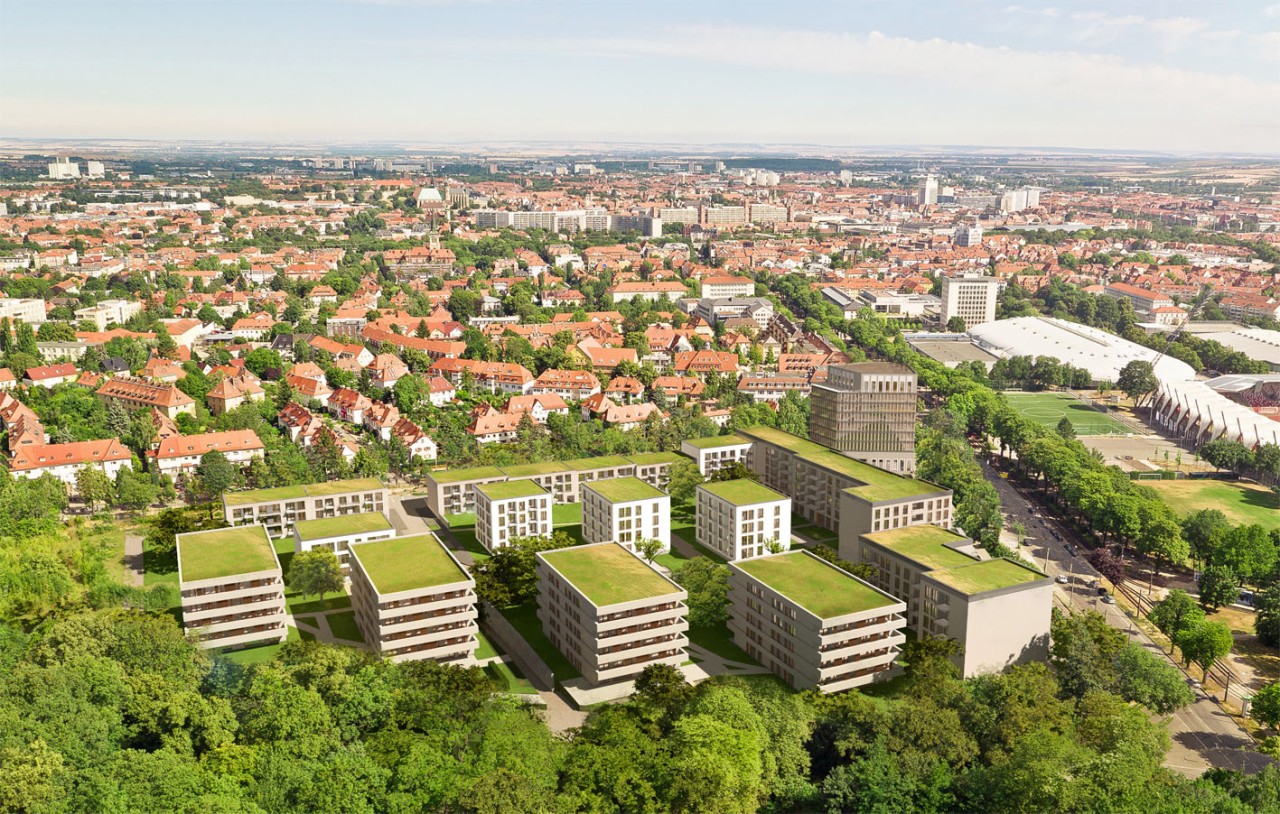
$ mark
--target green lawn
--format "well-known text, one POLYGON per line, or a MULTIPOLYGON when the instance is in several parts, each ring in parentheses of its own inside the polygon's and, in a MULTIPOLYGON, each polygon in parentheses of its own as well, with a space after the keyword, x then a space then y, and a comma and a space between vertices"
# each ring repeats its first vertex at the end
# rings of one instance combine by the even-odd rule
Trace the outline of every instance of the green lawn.
POLYGON ((1006 393, 1005 397, 1011 406, 1025 417, 1048 428, 1055 428, 1063 417, 1068 417, 1077 435, 1088 436, 1132 433, 1131 429, 1119 421, 1068 394, 1053 392, 1036 393, 1006 393))
POLYGON ((114 580, 126 585, 131 584, 128 570, 124 561, 124 554, 126 531, 133 531, 139 534, 144 534, 146 529, 131 529, 108 522, 94 521, 79 528, 77 537, 83 548, 100 551, 104 556, 103 563, 108 573, 114 580))
POLYGON ((311 596, 305 597, 298 593, 291 591, 286 587, 285 595, 288 612, 295 615, 302 614, 312 614, 326 611, 347 609, 351 608, 351 599, 346 593, 338 594, 326 594, 323 603, 315 597, 311 596))
POLYGON ((444 521, 452 530, 473 528, 476 523, 476 514, 473 512, 464 512, 462 513, 450 514, 445 516, 444 521))
POLYGON ((169 585, 172 589, 173 603, 170 607, 170 613, 180 622, 181 595, 178 589, 179 585, 176 552, 170 551, 164 554, 155 551, 152 546, 144 541, 144 588, 150 588, 157 585, 169 585))
POLYGON ((366 643, 364 637, 356 621, 354 611, 345 611, 338 613, 331 613, 326 616, 330 629, 336 639, 352 642, 366 643))
POLYGON ((518 669, 499 660, 482 668, 486 675, 497 684, 501 691, 516 694, 536 694, 537 691, 532 684, 519 673, 518 669))
POLYGON ((1280 496, 1257 485, 1205 479, 1182 479, 1178 480, 1142 481, 1142 485, 1155 489, 1177 514, 1186 515, 1198 510, 1207 508, 1220 510, 1231 522, 1238 524, 1258 524, 1269 530, 1280 527, 1280 496))
POLYGON ((472 554, 474 559, 478 562, 489 559, 490 555, 478 541, 474 530, 452 530, 453 536, 464 549, 472 554))
POLYGON ((474 656, 478 660, 484 660, 498 655, 496 648, 483 634, 477 632, 478 646, 474 656))
POLYGON ((673 571, 677 571, 693 558, 685 557, 674 546, 669 553, 659 555, 654 559, 655 564, 661 565, 673 571))
POLYGON ((554 527, 573 525, 580 525, 582 521, 582 503, 567 503, 569 504, 554 505, 552 509, 552 519, 554 527))
MULTIPOLYGON (((234 663, 245 666, 270 662, 276 655, 284 644, 270 644, 256 647, 224 652, 218 655, 234 663)), ((290 626, 288 630, 288 636, 286 641, 297 641, 306 637, 301 635, 297 628, 290 626)))
POLYGON ((743 650, 733 643, 731 634, 727 626, 723 625, 691 625, 688 632, 688 636, 691 642, 723 658, 733 661, 754 665, 758 663, 743 650))
POLYGON ((540 621, 537 617, 536 601, 521 605, 508 607, 501 610, 502 614, 537 653, 552 671, 558 681, 563 681, 579 677, 581 674, 555 646, 547 639, 542 630, 540 621))

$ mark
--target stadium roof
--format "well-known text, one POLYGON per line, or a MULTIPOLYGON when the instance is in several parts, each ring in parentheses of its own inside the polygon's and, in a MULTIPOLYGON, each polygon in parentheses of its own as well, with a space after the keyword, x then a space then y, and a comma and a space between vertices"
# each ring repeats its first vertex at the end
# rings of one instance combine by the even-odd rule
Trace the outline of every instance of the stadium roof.
POLYGON ((1280 423, 1224 396, 1210 385, 1216 383, 1224 386, 1231 377, 1220 377, 1208 383, 1199 381, 1161 382, 1152 400, 1159 423, 1167 427, 1176 427, 1178 432, 1184 433, 1193 426, 1198 426, 1198 433, 1204 439, 1224 437, 1250 447, 1262 444, 1280 444, 1280 423))
MULTIPOLYGON (((1047 317, 1019 317, 980 324, 968 332, 977 346, 999 357, 1006 358, 1017 356, 1052 357, 1072 366, 1088 370, 1093 380, 1115 382, 1124 366, 1134 360, 1152 361, 1158 355, 1156 351, 1096 328, 1047 317)), ((1155 374, 1162 382, 1179 382, 1194 379, 1194 369, 1182 361, 1166 356, 1156 364, 1155 374)))

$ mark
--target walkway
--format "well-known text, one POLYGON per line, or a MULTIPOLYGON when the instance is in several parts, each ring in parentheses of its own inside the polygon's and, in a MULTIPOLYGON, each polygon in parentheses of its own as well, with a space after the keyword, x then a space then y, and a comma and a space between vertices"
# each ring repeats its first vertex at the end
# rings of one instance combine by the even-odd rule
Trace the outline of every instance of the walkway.
POLYGON ((127 533, 125 537, 123 562, 129 574, 130 584, 134 587, 141 588, 144 584, 144 566, 143 539, 141 535, 127 533))

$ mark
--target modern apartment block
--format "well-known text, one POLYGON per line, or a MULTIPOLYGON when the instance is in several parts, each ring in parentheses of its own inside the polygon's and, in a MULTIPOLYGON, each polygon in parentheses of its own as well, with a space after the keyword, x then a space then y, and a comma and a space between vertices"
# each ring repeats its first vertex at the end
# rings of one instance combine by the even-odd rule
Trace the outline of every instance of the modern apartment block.
POLYGON ((810 434, 811 440, 856 459, 897 474, 910 475, 915 472, 915 435, 917 396, 917 376, 910 368, 892 363, 871 362, 830 366, 826 382, 812 384, 810 434))
POLYGON ((948 528, 952 525, 952 494, 950 490, 922 481, 898 475, 845 456, 818 444, 774 428, 752 427, 739 432, 753 441, 747 463, 758 476, 761 484, 791 497, 794 513, 819 526, 840 532, 842 539, 847 534, 855 535, 897 526, 928 523, 948 528))
POLYGON ((587 543, 615 542, 634 552, 639 539, 657 539, 662 545, 661 553, 670 552, 670 496, 634 476, 593 482, 582 487, 582 536, 587 543))
POLYGON ((965 650, 957 662, 965 677, 980 673, 998 671, 1016 663, 1047 659, 1052 601, 1052 580, 1032 567, 1010 560, 985 558, 971 540, 941 528, 924 525, 863 534, 848 543, 842 534, 839 555, 852 562, 872 564, 879 574, 871 581, 879 588, 906 601, 908 626, 920 636, 939 636, 957 640, 965 650))
POLYGON ((703 477, 709 477, 735 462, 745 463, 752 444, 750 440, 735 434, 690 439, 682 441, 681 451, 695 461, 703 477))
POLYGON ((261 524, 266 526, 270 534, 277 537, 292 533, 294 522, 301 520, 322 519, 369 512, 387 512, 389 508, 389 494, 385 485, 376 478, 361 478, 302 485, 224 493, 224 518, 232 526, 261 524))
POLYGON ((701 484, 696 491, 696 531, 698 543, 715 551, 728 560, 733 561, 768 555, 772 545, 780 546, 783 551, 791 549, 791 499, 749 479, 740 479, 701 484))
POLYGON ((381 656, 396 661, 430 659, 440 662, 471 662, 478 644, 477 610, 474 582, 449 551, 430 533, 355 544, 351 548, 351 597, 356 620, 366 640, 381 656))
POLYGON ((437 517, 475 510, 473 486, 523 479, 532 480, 552 494, 553 501, 558 504, 579 502, 583 484, 619 477, 637 477, 662 490, 668 482, 670 466, 682 457, 675 453, 660 452, 626 456, 604 456, 566 461, 551 461, 501 467, 491 466, 467 468, 435 472, 426 476, 428 506, 437 517))
POLYGON ((736 644, 793 687, 831 693, 869 684, 891 668, 905 638, 905 603, 802 549, 771 557, 755 558, 729 564, 730 629, 736 644))
POLYGON ((294 548, 295 554, 322 548, 334 552, 342 566, 344 573, 349 573, 349 550, 351 545, 366 542, 389 539, 396 536, 396 531, 383 512, 367 512, 320 519, 296 521, 293 526, 294 548))
POLYGON ((257 525, 237 528, 226 528, 178 534, 176 543, 184 630, 197 637, 204 648, 238 648, 259 644, 284 642, 287 635, 283 576, 281 567, 265 527, 257 525))
POLYGON ((941 302, 940 321, 944 326, 953 317, 959 316, 963 319, 967 328, 995 320, 997 297, 1001 283, 998 278, 984 275, 968 274, 957 276, 941 276, 941 302))
POLYGON ((476 517, 476 539, 487 551, 495 551, 510 544, 513 539, 548 536, 552 533, 552 500, 549 492, 531 480, 514 480, 473 486, 476 517))
POLYGON ((545 634, 591 685, 634 679, 649 664, 665 664, 678 667, 686 661, 687 635, 687 592, 617 543, 602 543, 537 553, 538 615, 545 634))

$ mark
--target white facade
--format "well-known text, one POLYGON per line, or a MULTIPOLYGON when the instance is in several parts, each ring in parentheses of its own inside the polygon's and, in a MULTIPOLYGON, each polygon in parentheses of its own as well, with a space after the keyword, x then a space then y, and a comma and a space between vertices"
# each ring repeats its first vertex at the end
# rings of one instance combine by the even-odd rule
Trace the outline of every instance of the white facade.
POLYGON ((78 178, 81 176, 79 165, 68 158, 64 157, 59 157, 47 165, 49 178, 57 180, 64 180, 78 178))
POLYGON ((926 175, 919 183, 916 196, 916 203, 921 206, 932 205, 936 205, 938 201, 938 182, 936 176, 930 175, 926 175))
POLYGON ((615 542, 636 553, 636 542, 641 539, 656 539, 662 544, 661 553, 668 553, 671 547, 670 528, 670 497, 636 478, 622 478, 587 485, 582 488, 582 536, 587 543, 615 542), (631 489, 633 494, 624 494, 631 489))
POLYGON ((740 480, 700 485, 696 493, 696 518, 697 542, 715 551, 731 562, 780 552, 770 551, 771 545, 787 552, 791 544, 791 499, 750 481, 740 480))
POLYGON ((961 276, 957 277, 943 276, 941 280, 941 304, 940 321, 944 324, 952 318, 958 316, 964 320, 967 328, 973 326, 995 321, 997 300, 1000 284, 999 278, 984 276, 961 276))
POLYGON ((546 537, 552 533, 552 495, 531 480, 518 480, 474 486, 477 540, 486 550, 493 551, 509 545, 512 540, 524 537, 546 537))
MULTIPOLYGON (((183 626, 204 648, 236 648, 252 645, 284 642, 287 637, 286 610, 282 570, 264 527, 259 527, 261 538, 253 548, 258 565, 249 571, 237 573, 207 567, 199 572, 194 570, 194 550, 207 546, 226 547, 229 531, 238 536, 250 531, 246 529, 216 529, 178 535, 177 543, 183 626)), ((239 550, 245 548, 244 543, 234 543, 239 550)))
POLYGON ((350 567, 349 551, 351 545, 394 538, 397 531, 380 511, 349 516, 341 519, 351 523, 339 523, 326 530, 310 521, 302 521, 294 525, 293 533, 295 554, 321 549, 329 550, 336 555, 345 573, 349 573, 350 567))
POLYGON ((44 300, 36 299, 0 298, 0 317, 33 324, 39 324, 47 321, 46 304, 44 300))
POLYGON ((138 301, 117 300, 104 300, 94 306, 78 309, 75 312, 77 320, 92 320, 98 327, 98 331, 104 331, 112 324, 121 325, 134 315, 140 313, 143 305, 138 301))
POLYGON ((753 442, 739 436, 731 435, 682 441, 681 452, 694 460, 704 478, 709 477, 735 462, 746 463, 753 442))

